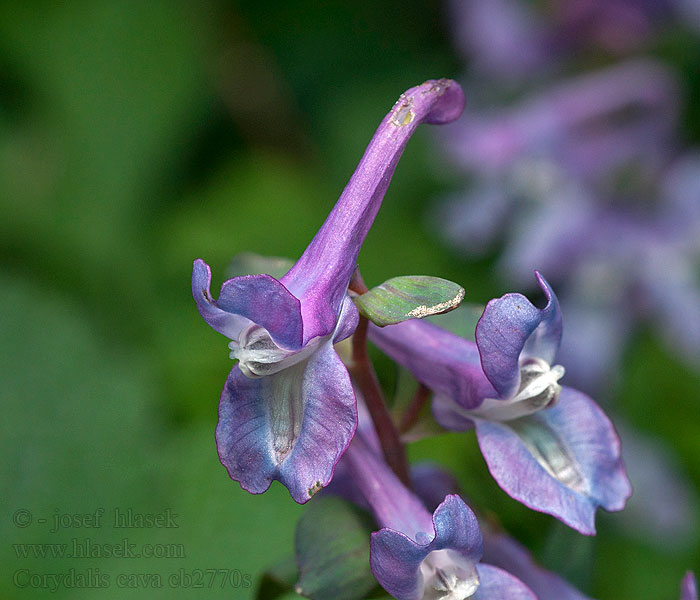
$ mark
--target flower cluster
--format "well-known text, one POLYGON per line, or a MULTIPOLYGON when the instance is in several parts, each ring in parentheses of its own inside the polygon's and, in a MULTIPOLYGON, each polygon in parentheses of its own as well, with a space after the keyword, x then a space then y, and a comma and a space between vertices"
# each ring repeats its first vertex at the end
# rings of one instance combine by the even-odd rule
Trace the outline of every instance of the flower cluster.
MULTIPOLYGON (((242 275, 224 282, 217 298, 212 297, 210 267, 199 258, 193 266, 192 292, 201 315, 210 326, 227 337, 234 365, 221 392, 216 440, 220 459, 231 477, 250 493, 262 493, 277 479, 298 503, 306 503, 324 488, 328 489, 309 505, 310 512, 335 493, 372 514, 374 524, 361 537, 360 550, 342 551, 351 531, 298 538, 297 559, 300 575, 295 590, 312 598, 334 597, 342 587, 344 597, 362 599, 368 586, 358 580, 367 562, 375 581, 396 599, 465 599, 581 600, 586 597, 558 576, 538 566, 522 546, 468 506, 448 472, 429 466, 408 466, 399 424, 390 415, 366 350, 367 338, 419 382, 418 404, 432 396, 432 416, 443 432, 474 430, 491 475, 507 494, 531 509, 552 515, 582 534, 594 535, 596 510, 622 511, 631 490, 620 455, 620 442, 610 420, 588 395, 560 383, 566 370, 557 357, 563 329, 561 311, 555 293, 540 272, 535 275, 547 302, 541 309, 514 292, 488 302, 471 337, 463 338, 435 324, 415 319, 456 307, 465 292, 426 277, 367 290, 357 270, 358 253, 379 209, 400 156, 419 123, 449 123, 464 111, 464 93, 453 80, 432 80, 404 92, 382 122, 341 197, 299 260, 279 279, 267 274, 242 275)), ((691 598, 693 581, 686 577, 682 593, 691 598)))
POLYGON ((638 322, 653 321, 672 350, 691 366, 700 365, 700 286, 695 269, 700 260, 700 197, 698 190, 700 159, 695 151, 679 152, 678 125, 682 101, 675 72, 664 63, 633 54, 651 38, 662 20, 688 14, 685 2, 637 2, 628 0, 572 2, 555 2, 550 14, 538 13, 521 0, 499 0, 487 3, 457 0, 452 2, 454 41, 472 64, 464 85, 473 98, 486 97, 488 104, 480 109, 477 101, 443 138, 447 157, 472 180, 463 192, 445 200, 439 213, 440 231, 451 245, 473 256, 485 252, 498 239, 504 245, 499 268, 506 279, 527 286, 533 268, 543 269, 559 290, 568 321, 562 349, 572 381, 589 392, 598 392, 616 374, 625 340, 638 322), (585 44, 608 53, 610 65, 592 71, 563 75, 577 67, 571 48, 576 45, 576 59, 593 50, 585 44), (533 80, 539 84, 535 92, 527 84, 533 80))
MULTIPOLYGON (((617 394, 623 356, 635 334, 650 324, 669 350, 693 370, 700 365, 700 159, 697 150, 683 148, 680 126, 684 99, 676 71, 667 63, 645 55, 668 23, 681 21, 691 37, 698 34, 697 4, 676 0, 653 2, 626 0, 553 2, 537 7, 523 0, 453 0, 449 5, 455 46, 469 64, 463 83, 473 101, 462 119, 440 139, 447 158, 463 174, 467 184, 436 207, 435 228, 450 247, 472 258, 498 250, 497 269, 503 279, 528 289, 533 269, 542 270, 557 290, 567 322, 558 358, 567 368, 567 381, 610 405, 617 394)), ((665 507, 641 500, 649 495, 636 494, 632 499, 629 523, 633 530, 642 521, 668 546, 682 546, 699 537, 697 495, 675 466, 672 454, 623 423, 624 447, 639 449, 625 456, 634 488, 651 490, 670 486, 679 491, 665 507)))

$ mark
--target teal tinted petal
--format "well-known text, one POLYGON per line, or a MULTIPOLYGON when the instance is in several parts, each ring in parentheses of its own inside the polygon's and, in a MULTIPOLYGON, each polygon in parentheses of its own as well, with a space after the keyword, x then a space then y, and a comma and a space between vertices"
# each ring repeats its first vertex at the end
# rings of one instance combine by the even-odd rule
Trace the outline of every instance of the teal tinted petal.
POLYGON ((553 515, 583 534, 591 535, 595 533, 594 515, 599 506, 609 511, 621 511, 632 491, 621 460, 619 439, 612 425, 600 408, 588 396, 564 386, 558 405, 529 416, 501 423, 474 419, 480 447, 492 475, 502 489, 515 499, 535 510, 553 515))

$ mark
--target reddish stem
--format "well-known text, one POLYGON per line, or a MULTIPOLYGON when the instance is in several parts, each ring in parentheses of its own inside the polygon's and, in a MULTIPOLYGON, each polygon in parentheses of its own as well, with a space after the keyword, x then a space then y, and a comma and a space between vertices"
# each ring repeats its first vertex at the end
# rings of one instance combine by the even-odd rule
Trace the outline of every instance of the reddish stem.
MULTIPOLYGON (((359 323, 352 339, 352 364, 349 370, 355 382, 362 393, 381 445, 386 462, 405 485, 410 486, 405 450, 387 407, 377 378, 367 350, 367 333, 369 322, 366 317, 360 316, 359 323)), ((357 271, 351 280, 350 289, 359 294, 365 293, 367 289, 357 271)))
POLYGON ((412 400, 406 411, 403 413, 399 427, 400 434, 403 434, 410 430, 416 423, 421 411, 425 405, 430 395, 430 391, 426 386, 421 383, 420 382, 412 400))

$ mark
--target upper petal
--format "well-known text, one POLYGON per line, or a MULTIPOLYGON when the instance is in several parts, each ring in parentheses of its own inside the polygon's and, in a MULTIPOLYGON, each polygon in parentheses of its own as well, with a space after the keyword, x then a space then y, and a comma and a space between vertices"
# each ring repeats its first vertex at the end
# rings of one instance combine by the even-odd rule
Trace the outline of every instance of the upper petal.
POLYGON ((213 329, 231 339, 237 339, 244 328, 251 324, 250 320, 239 315, 230 313, 218 307, 211 295, 210 289, 211 279, 211 269, 202 259, 196 259, 193 264, 192 283, 192 293, 200 313, 205 320, 213 329))
POLYGON ((502 398, 512 397, 517 391, 520 381, 519 363, 520 357, 540 358, 551 365, 558 349, 562 332, 561 314, 556 296, 544 278, 536 272, 537 280, 548 302, 543 309, 536 308, 529 300, 519 293, 509 293, 488 303, 476 328, 476 340, 484 373, 502 398))
POLYGON ((351 276, 355 269, 360 248, 377 214, 399 159, 409 139, 420 123, 445 123, 456 119, 462 111, 464 104, 464 95, 458 84, 451 80, 430 80, 405 92, 379 126, 354 173, 330 214, 299 260, 281 280, 301 302, 305 328, 305 342, 314 337, 328 335, 333 329, 351 276))
POLYGON ((245 378, 236 366, 230 373, 221 396, 216 437, 219 456, 231 477, 252 493, 261 493, 267 490, 273 480, 278 480, 287 487, 295 501, 303 503, 330 481, 336 464, 352 438, 356 427, 356 411, 355 400, 347 371, 330 344, 326 342, 306 360, 277 373, 257 379, 245 378))
POLYGON ((563 386, 559 403, 553 407, 513 421, 497 423, 475 419, 479 445, 492 475, 502 489, 514 498, 535 510, 553 515, 583 534, 590 535, 595 533, 594 515, 598 505, 609 511, 621 510, 632 491, 621 460, 619 440, 612 425, 600 408, 588 396, 563 386))
POLYGON ((210 292, 211 274, 209 266, 200 259, 196 259, 193 266, 192 290, 198 309, 208 324, 221 333, 232 339, 237 339, 242 329, 252 322, 264 327, 269 333, 274 342, 287 349, 298 349, 302 347, 303 329, 300 301, 290 293, 284 285, 269 275, 251 275, 230 279, 224 282, 217 300, 213 299, 210 292))
POLYGON ((478 562, 482 554, 482 537, 476 517, 472 511, 458 495, 451 494, 438 506, 433 515, 433 520, 435 531, 435 537, 430 546, 431 550, 442 549, 449 549, 457 551, 465 558, 474 563, 478 562))

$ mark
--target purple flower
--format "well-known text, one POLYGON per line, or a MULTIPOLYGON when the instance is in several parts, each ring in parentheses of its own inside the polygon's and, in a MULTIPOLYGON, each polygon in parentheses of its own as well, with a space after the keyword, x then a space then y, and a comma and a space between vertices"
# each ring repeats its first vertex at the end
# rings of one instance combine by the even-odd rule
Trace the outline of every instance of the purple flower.
POLYGON ((508 494, 533 509, 553 515, 584 534, 595 534, 594 515, 598 505, 610 511, 622 510, 631 490, 620 456, 619 440, 612 425, 600 408, 585 394, 558 384, 565 371, 555 360, 561 337, 562 325, 558 302, 547 282, 537 273, 538 282, 548 302, 543 309, 538 309, 520 294, 511 293, 489 302, 476 328, 476 344, 458 337, 429 323, 410 321, 381 329, 371 327, 370 338, 389 356, 410 370, 419 381, 434 391, 433 413, 439 424, 448 429, 465 430, 475 427, 479 444, 492 476, 508 494))
MULTIPOLYGON (((494 526, 489 520, 478 517, 483 537, 483 552, 482 559, 491 564, 504 570, 518 578, 534 592, 538 600, 590 600, 558 575, 545 569, 536 563, 527 549, 499 528, 494 526)), ((411 477, 413 488, 429 509, 436 507, 445 495, 459 492, 458 482, 447 471, 428 463, 423 463, 411 466, 411 477)))
POLYGON ((627 534, 633 534, 644 543, 652 540, 655 548, 670 551, 692 547, 696 542, 699 530, 700 500, 698 493, 676 457, 662 441, 645 435, 628 425, 617 417, 615 423, 622 440, 623 457, 628 475, 635 491, 614 525, 625 528, 627 534), (665 490, 662 496, 657 490, 665 490))
POLYGON ((658 160, 660 150, 667 150, 678 115, 678 89, 673 73, 663 65, 655 61, 638 59, 629 61, 601 70, 576 76, 550 86, 543 91, 525 98, 515 105, 504 110, 484 114, 467 111, 458 124, 447 133, 449 156, 456 159, 463 167, 483 173, 504 175, 504 171, 527 159, 546 157, 565 168, 568 172, 588 178, 608 175, 611 170, 634 159, 658 160))
POLYGON ((465 98, 459 86, 451 80, 426 81, 402 95, 379 127, 338 202, 297 263, 279 281, 268 275, 239 276, 225 282, 216 301, 210 293, 210 267, 200 259, 193 262, 192 291, 199 311, 210 326, 230 339, 231 358, 239 361, 228 376, 220 401, 216 437, 219 456, 231 477, 252 493, 263 493, 275 479, 283 483, 297 502, 303 503, 330 481, 337 461, 350 442, 356 427, 356 403, 347 371, 332 345, 353 334, 359 316, 346 291, 363 241, 377 213, 397 163, 407 141, 420 123, 446 123, 460 116, 465 98))
POLYGON ((546 32, 543 22, 521 2, 510 0, 492 0, 485 2, 478 0, 452 0, 448 5, 450 16, 450 24, 453 28, 455 44, 476 71, 483 75, 508 81, 522 79, 523 75, 541 67, 549 58, 543 39, 546 32))
POLYGON ((384 462, 370 448, 359 433, 349 448, 344 459, 356 483, 372 510, 381 529, 372 534, 370 546, 370 562, 373 574, 386 591, 400 600, 414 600, 438 598, 449 600, 502 598, 532 600, 536 598, 529 589, 513 576, 495 567, 478 563, 482 553, 482 538, 475 515, 458 495, 448 495, 431 516, 420 500, 403 485, 384 462))
POLYGON ((555 4, 559 22, 559 37, 563 40, 572 40, 576 43, 586 42, 590 45, 598 46, 615 53, 624 53, 635 49, 666 19, 672 15, 676 0, 580 0, 576 2, 558 0, 555 4))
POLYGON ((681 584, 681 591, 680 600, 698 600, 698 592, 697 581, 693 572, 688 570, 683 578, 681 584))
POLYGON ((448 5, 455 46, 477 74, 491 83, 507 84, 520 83, 529 78, 541 79, 543 75, 562 70, 566 59, 581 55, 581 51, 602 50, 615 54, 622 54, 635 49, 651 35, 661 22, 677 12, 686 18, 695 28, 700 20, 697 4, 689 0, 559 0, 550 2, 548 11, 538 10, 530 3, 519 0, 492 0, 486 3, 475 0, 452 0, 448 5))

